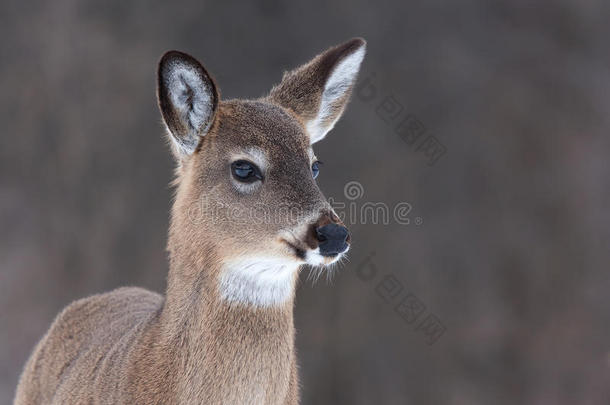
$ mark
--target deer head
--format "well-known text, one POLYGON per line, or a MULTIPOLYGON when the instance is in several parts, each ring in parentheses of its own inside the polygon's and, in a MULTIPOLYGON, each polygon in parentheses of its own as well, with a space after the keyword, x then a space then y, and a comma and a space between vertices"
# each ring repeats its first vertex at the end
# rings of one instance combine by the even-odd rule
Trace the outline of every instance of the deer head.
POLYGON ((293 295, 296 276, 301 265, 326 266, 338 261, 348 250, 350 242, 348 230, 335 214, 316 184, 319 165, 311 146, 325 137, 343 113, 353 88, 365 51, 365 40, 354 39, 329 49, 295 70, 285 73, 281 82, 273 88, 268 96, 255 100, 221 100, 217 85, 202 65, 194 57, 172 50, 162 57, 158 70, 158 101, 177 163, 176 197, 172 213, 169 244, 171 266, 170 279, 204 279, 212 283, 219 298, 231 303, 258 306, 274 306, 289 301, 293 295))

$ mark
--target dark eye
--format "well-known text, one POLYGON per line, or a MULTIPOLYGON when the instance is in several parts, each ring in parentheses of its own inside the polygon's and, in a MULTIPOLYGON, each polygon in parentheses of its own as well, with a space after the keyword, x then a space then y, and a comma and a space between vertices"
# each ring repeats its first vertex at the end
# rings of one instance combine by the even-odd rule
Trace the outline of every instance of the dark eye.
POLYGON ((319 165, 323 163, 321 161, 317 161, 313 163, 311 168, 312 172, 312 175, 314 179, 318 177, 319 173, 319 165))
POLYGON ((257 180, 262 180, 263 178, 261 173, 258 167, 254 164, 250 162, 243 160, 239 160, 231 163, 231 170, 233 175, 235 179, 241 182, 247 183, 251 183, 257 180))

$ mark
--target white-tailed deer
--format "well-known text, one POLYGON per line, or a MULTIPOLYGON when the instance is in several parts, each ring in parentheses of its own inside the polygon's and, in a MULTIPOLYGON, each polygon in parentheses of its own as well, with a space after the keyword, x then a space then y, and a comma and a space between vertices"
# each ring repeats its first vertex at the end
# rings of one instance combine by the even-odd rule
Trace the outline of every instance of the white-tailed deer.
POLYGON ((323 266, 336 262, 349 249, 349 233, 324 198, 314 180, 319 166, 310 145, 322 139, 338 120, 348 102, 365 50, 365 42, 359 38, 329 49, 294 71, 288 72, 268 96, 255 100, 220 100, 216 84, 200 63, 190 56, 173 50, 162 57, 158 69, 158 101, 177 162, 176 195, 172 210, 168 242, 170 266, 166 296, 136 288, 124 288, 76 301, 63 310, 34 350, 21 377, 14 404, 295 404, 299 402, 297 365, 294 347, 293 301, 299 268, 304 264, 323 266))

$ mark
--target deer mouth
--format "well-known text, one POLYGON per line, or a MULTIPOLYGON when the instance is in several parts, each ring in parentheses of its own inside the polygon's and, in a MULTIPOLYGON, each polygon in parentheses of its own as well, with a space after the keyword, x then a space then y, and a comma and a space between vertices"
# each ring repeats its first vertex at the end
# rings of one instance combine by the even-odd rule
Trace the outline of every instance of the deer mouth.
POLYGON ((324 266, 329 265, 341 259, 349 249, 349 243, 346 243, 344 247, 339 251, 331 253, 322 251, 319 246, 313 249, 308 246, 306 247, 301 247, 299 243, 290 241, 284 238, 279 239, 292 250, 297 258, 305 264, 308 264, 314 266, 324 266))
POLYGON ((283 238, 280 240, 283 242, 287 245, 293 250, 296 257, 302 260, 306 260, 306 250, 303 248, 298 246, 294 243, 293 243, 283 238))
POLYGON ((313 250, 306 251, 306 257, 305 261, 310 265, 315 266, 327 266, 332 264, 338 261, 343 258, 349 249, 349 244, 346 244, 343 250, 339 252, 331 254, 323 251, 319 247, 313 250))

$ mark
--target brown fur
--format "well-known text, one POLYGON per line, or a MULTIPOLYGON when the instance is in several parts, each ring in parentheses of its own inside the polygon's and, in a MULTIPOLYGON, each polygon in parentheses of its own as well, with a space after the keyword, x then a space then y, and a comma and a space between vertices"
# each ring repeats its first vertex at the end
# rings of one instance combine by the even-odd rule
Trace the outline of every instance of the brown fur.
MULTIPOLYGON (((293 299, 270 307, 240 305, 222 299, 217 286, 227 259, 263 253, 270 256, 294 257, 295 253, 276 235, 287 227, 301 229, 299 245, 304 249, 316 248, 311 236, 312 223, 338 222, 311 176, 310 141, 304 125, 315 113, 326 78, 339 60, 365 43, 356 39, 320 55, 304 67, 286 75, 282 83, 272 90, 270 97, 254 101, 219 101, 215 86, 204 69, 198 71, 213 95, 214 113, 198 130, 198 148, 189 156, 178 156, 179 168, 168 242, 170 269, 165 297, 139 288, 122 288, 76 301, 62 311, 34 350, 21 376, 15 400, 15 405, 58 404, 298 404, 299 387, 294 346, 293 299), (260 193, 240 194, 232 186, 227 168, 233 153, 250 147, 263 149, 271 163, 260 193), (231 218, 239 209, 255 203, 270 206, 299 206, 306 214, 297 221, 282 217, 277 223, 236 222, 231 218)), ((159 103, 171 135, 189 146, 188 126, 173 108, 160 80, 159 103)), ((348 91, 335 108, 337 116, 342 111, 349 95, 348 91)), ((291 283, 296 284, 296 272, 291 283)))

